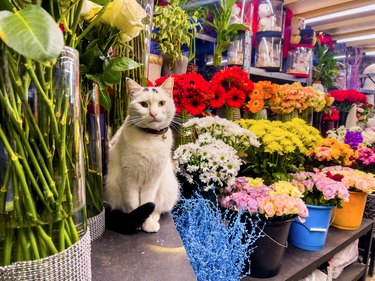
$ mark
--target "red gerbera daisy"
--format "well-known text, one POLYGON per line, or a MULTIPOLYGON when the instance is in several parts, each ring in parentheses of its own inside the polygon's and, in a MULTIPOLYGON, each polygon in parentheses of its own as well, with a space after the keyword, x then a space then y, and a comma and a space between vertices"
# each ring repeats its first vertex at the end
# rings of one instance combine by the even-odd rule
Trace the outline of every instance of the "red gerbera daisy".
POLYGON ((212 89, 212 95, 213 95, 212 99, 210 99, 209 103, 212 108, 215 109, 222 107, 225 104, 226 100, 226 93, 223 87, 219 86, 218 86, 212 89))
POLYGON ((188 113, 194 116, 200 115, 205 110, 206 104, 205 106, 205 101, 203 97, 199 95, 195 95, 197 96, 191 96, 190 98, 182 100, 185 108, 187 112, 188 113))
POLYGON ((226 102, 230 107, 239 108, 243 105, 246 99, 246 96, 244 92, 236 88, 233 88, 229 90, 227 94, 227 98, 226 102))

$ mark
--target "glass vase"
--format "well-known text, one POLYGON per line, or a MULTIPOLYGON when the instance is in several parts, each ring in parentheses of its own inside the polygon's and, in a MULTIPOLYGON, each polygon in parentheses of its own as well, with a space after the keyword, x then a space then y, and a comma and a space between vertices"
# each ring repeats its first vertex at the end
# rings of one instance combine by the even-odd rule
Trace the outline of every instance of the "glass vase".
POLYGON ((84 148, 85 152, 85 174, 86 178, 85 182, 86 188, 86 200, 87 198, 86 206, 88 219, 100 214, 103 210, 103 196, 102 173, 102 142, 101 131, 99 95, 99 89, 97 83, 88 82, 82 84, 82 95, 84 100, 83 105, 83 112, 85 112, 83 120, 83 128, 85 128, 84 148))
MULTIPOLYGON (((0 267, 6 268, 15 262, 37 260, 62 252, 79 241, 86 232, 85 193, 85 178, 81 116, 78 51, 66 46, 54 66, 43 65, 32 61, 25 64, 11 56, 3 56, 10 50, 0 46, 0 53, 5 66, 0 74, 0 98, 1 102, 0 117, 0 182, 1 186, 0 199, 0 267)), ((31 275, 29 280, 40 280, 34 279, 31 275)))

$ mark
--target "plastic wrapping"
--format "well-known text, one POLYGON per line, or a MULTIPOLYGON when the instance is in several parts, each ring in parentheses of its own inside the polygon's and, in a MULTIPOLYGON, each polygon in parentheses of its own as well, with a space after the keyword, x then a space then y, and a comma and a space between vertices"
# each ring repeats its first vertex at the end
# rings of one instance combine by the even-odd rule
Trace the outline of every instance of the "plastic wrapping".
POLYGON ((253 17, 253 6, 251 0, 239 0, 236 4, 232 10, 231 23, 237 23, 244 24, 249 26, 249 30, 242 34, 241 38, 232 42, 228 49, 228 65, 244 65, 244 60, 251 57, 251 45, 245 43, 250 41, 246 39, 250 38, 251 40, 252 28, 251 24, 253 17))
POLYGON ((311 48, 303 47, 297 47, 297 48, 290 50, 288 53, 287 66, 286 64, 287 69, 286 73, 299 77, 309 77, 311 72, 312 66, 312 61, 313 53, 311 48))
POLYGON ((257 32, 270 31, 277 31, 281 32, 283 25, 283 0, 260 0, 258 7, 258 17, 257 32))
POLYGON ((263 68, 270 71, 280 71, 281 65, 282 39, 278 37, 262 37, 257 35, 255 54, 255 66, 259 68, 263 68))

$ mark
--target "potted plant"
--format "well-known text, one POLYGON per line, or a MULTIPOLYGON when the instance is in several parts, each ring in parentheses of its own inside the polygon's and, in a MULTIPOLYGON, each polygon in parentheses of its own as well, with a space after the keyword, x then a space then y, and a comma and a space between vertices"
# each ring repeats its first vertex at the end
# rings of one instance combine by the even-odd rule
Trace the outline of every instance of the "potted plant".
POLYGON ((231 43, 235 38, 238 35, 239 31, 246 31, 249 27, 241 23, 232 23, 231 20, 232 14, 232 10, 237 0, 221 0, 212 7, 212 10, 210 6, 209 8, 212 14, 212 21, 206 20, 205 19, 205 23, 212 28, 213 28, 216 33, 216 37, 215 48, 213 56, 213 66, 222 66, 222 55, 229 47, 231 43))
MULTIPOLYGON (((161 7, 156 5, 153 19, 154 29, 152 35, 152 39, 157 43, 160 50, 164 57, 163 70, 164 75, 171 73, 170 69, 174 68, 172 74, 181 74, 186 72, 187 65, 189 58, 183 54, 183 47, 190 49, 195 36, 196 27, 199 26, 197 15, 197 11, 191 16, 182 8, 174 3, 170 3, 169 5, 161 7)), ((190 52, 189 56, 193 56, 194 54, 190 52)))
POLYGON ((334 80, 339 74, 337 67, 337 62, 334 57, 333 50, 333 45, 332 38, 321 33, 317 37, 317 42, 314 48, 314 56, 313 65, 314 63, 312 79, 316 85, 317 84, 321 83, 325 89, 329 89, 333 88, 336 84, 335 84, 334 80))

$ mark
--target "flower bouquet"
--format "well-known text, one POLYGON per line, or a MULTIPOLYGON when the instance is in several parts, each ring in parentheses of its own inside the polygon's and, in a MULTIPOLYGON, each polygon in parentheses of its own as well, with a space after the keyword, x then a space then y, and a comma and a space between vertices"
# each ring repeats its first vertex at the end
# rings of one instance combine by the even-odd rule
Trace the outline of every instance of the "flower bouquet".
MULTIPOLYGON (((174 79, 173 97, 176 108, 176 124, 187 122, 192 116, 197 116, 204 115, 205 110, 208 109, 210 98, 211 100, 211 92, 209 89, 209 84, 200 74, 188 73, 189 74, 171 75, 174 79)), ((186 136, 186 131, 183 127, 179 127, 177 134, 177 144, 185 144, 190 141, 186 136)), ((155 85, 158 86, 162 85, 169 76, 163 76, 155 81, 155 85)))
POLYGON ((298 116, 298 112, 302 110, 307 108, 307 97, 302 89, 302 85, 298 82, 294 82, 296 83, 290 84, 279 85, 277 92, 272 97, 269 101, 270 110, 275 113, 278 114, 277 118, 282 121, 288 121, 298 116))
MULTIPOLYGON (((260 218, 255 227, 255 229, 263 235, 256 241, 254 251, 250 257, 251 276, 258 276, 267 277, 276 275, 279 271, 281 263, 287 244, 286 244, 291 224, 296 216, 303 221, 308 215, 308 211, 305 204, 300 197, 302 195, 298 188, 291 183, 284 181, 280 181, 268 186, 263 184, 263 180, 259 178, 252 178, 238 177, 234 183, 222 189, 219 196, 219 200, 221 207, 235 211, 233 212, 241 211, 248 215, 244 216, 244 220, 252 222, 252 220, 260 218)), ((254 231, 254 225, 249 225, 249 231, 254 231)))
POLYGON ((210 82, 210 88, 213 94, 213 97, 210 101, 210 107, 213 109, 219 110, 219 108, 226 118, 233 121, 234 119, 235 110, 242 108, 246 101, 251 96, 254 86, 253 82, 249 78, 249 74, 236 65, 232 67, 227 67, 220 71, 215 74, 212 78, 210 82))
POLYGON ((235 149, 240 157, 244 156, 246 149, 251 146, 258 147, 260 146, 257 136, 253 133, 241 127, 237 124, 227 119, 216 116, 209 116, 201 118, 193 118, 183 124, 183 126, 187 131, 187 137, 191 137, 194 141, 199 135, 208 134, 212 137, 221 140, 235 149))
POLYGON ((219 200, 221 207, 238 211, 240 210, 245 211, 252 215, 258 214, 262 220, 277 221, 284 221, 299 216, 301 220, 305 219, 308 215, 307 209, 305 203, 301 200, 302 195, 297 186, 290 182, 284 181, 280 181, 268 186, 264 184, 262 178, 254 178, 238 177, 233 184, 221 189, 219 196, 219 200))
POLYGON ((339 125, 345 125, 346 123, 347 117, 349 112, 354 105, 354 104, 358 103, 362 103, 366 102, 367 98, 366 97, 363 93, 361 93, 356 90, 334 90, 328 93, 335 99, 333 106, 340 112, 340 116, 339 125))
POLYGON ((199 135, 197 140, 194 142, 181 145, 174 151, 173 158, 176 162, 177 166, 177 173, 185 179, 192 187, 183 186, 185 197, 189 197, 195 191, 199 191, 202 195, 212 199, 216 198, 216 192, 219 188, 233 183, 242 163, 241 159, 239 158, 235 149, 221 140, 213 138, 209 133, 204 133, 206 134, 199 135))
POLYGON ((340 181, 336 181, 335 178, 331 178, 324 173, 320 172, 300 172, 292 175, 294 180, 297 182, 299 187, 303 194, 303 199, 305 203, 309 205, 320 206, 336 206, 341 207, 341 201, 348 201, 349 197, 348 186, 344 183, 340 181))
POLYGON ((373 105, 366 102, 359 102, 361 103, 357 103, 357 107, 356 116, 358 120, 359 123, 367 123, 367 122, 373 111, 373 105))
POLYGON ((309 216, 303 224, 297 221, 292 224, 289 237, 291 242, 297 247, 306 250, 321 250, 324 246, 326 241, 332 210, 335 207, 341 208, 342 204, 349 200, 349 196, 348 185, 336 180, 336 177, 329 177, 325 173, 319 172, 303 172, 299 173, 293 174, 293 178, 300 188, 303 193, 303 199, 306 204, 309 211, 309 216))
POLYGON ((285 180, 290 178, 289 172, 297 172, 305 160, 305 155, 311 148, 316 146, 321 140, 320 134, 318 130, 308 125, 302 119, 294 119, 289 122, 283 123, 278 121, 241 119, 236 122, 242 127, 254 133, 259 139, 262 145, 259 147, 249 147, 246 151, 247 156, 246 159, 247 161, 239 173, 242 175, 260 177, 264 179, 266 184, 270 184, 275 181, 280 180, 285 180))
POLYGON ((354 151, 348 144, 342 143, 335 139, 329 138, 325 138, 318 146, 312 149, 306 154, 308 158, 305 165, 308 171, 311 167, 318 167, 320 168, 333 165, 338 165, 349 166, 353 163, 355 155, 354 151))
POLYGON ((339 119, 339 111, 333 108, 330 108, 327 112, 323 114, 321 126, 321 132, 323 136, 323 137, 327 137, 327 132, 330 130, 334 129, 335 125, 335 124, 339 119))

